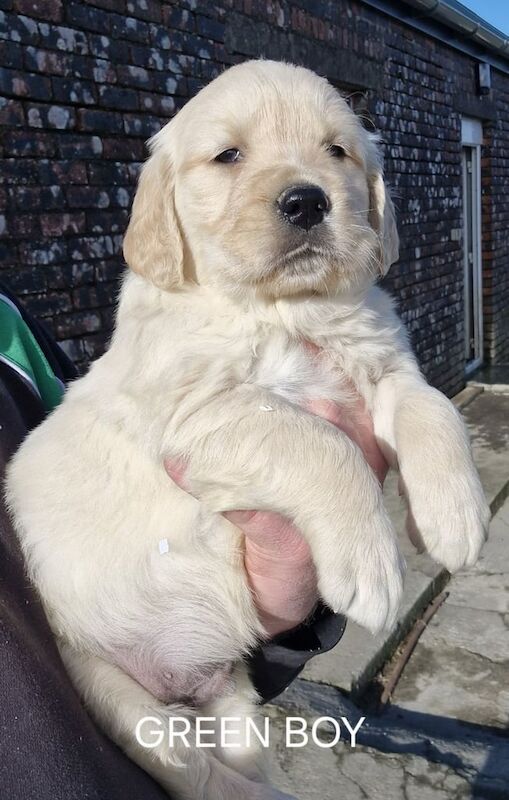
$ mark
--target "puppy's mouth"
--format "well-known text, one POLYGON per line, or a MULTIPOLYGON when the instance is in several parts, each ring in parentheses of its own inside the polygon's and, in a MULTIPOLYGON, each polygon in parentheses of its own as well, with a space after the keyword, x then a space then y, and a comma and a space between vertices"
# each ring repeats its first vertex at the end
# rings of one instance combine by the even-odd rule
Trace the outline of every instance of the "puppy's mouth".
POLYGON ((285 273, 289 275, 305 275, 315 270, 317 265, 317 261, 321 261, 330 258, 332 254, 331 249, 327 247, 305 242, 277 256, 273 261, 271 267, 271 273, 285 273))

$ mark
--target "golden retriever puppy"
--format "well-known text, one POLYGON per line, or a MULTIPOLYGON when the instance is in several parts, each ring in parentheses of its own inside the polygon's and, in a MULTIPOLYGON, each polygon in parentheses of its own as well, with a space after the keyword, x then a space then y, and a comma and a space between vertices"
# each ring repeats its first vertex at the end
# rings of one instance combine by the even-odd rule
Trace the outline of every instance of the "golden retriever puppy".
POLYGON ((392 205, 385 188, 376 143, 330 84, 306 69, 266 60, 234 66, 199 93, 151 142, 151 155, 142 172, 123 251, 129 268, 122 287, 115 330, 109 350, 68 391, 60 407, 28 437, 13 461, 6 488, 31 576, 40 593, 67 667, 86 703, 107 732, 175 797, 208 800, 254 800, 281 796, 264 781, 257 743, 223 747, 216 727, 217 748, 190 747, 179 739, 170 749, 166 738, 148 751, 137 742, 134 729, 146 715, 167 723, 186 715, 193 730, 197 717, 251 716, 255 697, 242 659, 263 635, 243 569, 243 535, 218 512, 245 508, 277 511, 295 521, 311 547, 323 599, 331 608, 374 630, 394 622, 402 590, 402 561, 377 481, 358 449, 341 431, 305 411, 309 399, 323 398, 348 403, 351 381, 372 412, 377 438, 401 476, 409 504, 413 535, 450 571, 475 562, 484 539, 489 516, 462 421, 451 403, 422 378, 390 299, 372 283, 398 258, 398 241, 392 205), (188 483, 201 504, 169 481, 162 462, 168 456, 186 459, 188 483), (314 343, 325 355, 318 360, 304 342, 314 343))

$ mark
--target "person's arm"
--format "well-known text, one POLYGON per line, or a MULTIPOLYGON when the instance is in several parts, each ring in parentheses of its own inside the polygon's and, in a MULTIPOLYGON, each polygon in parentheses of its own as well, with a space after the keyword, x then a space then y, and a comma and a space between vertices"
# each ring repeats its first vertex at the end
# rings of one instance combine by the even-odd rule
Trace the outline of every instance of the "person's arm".
MULTIPOLYGON (((263 702, 269 701, 283 691, 297 676, 312 657, 332 649, 340 640, 346 625, 345 617, 334 613, 319 601, 316 574, 309 547, 293 524, 279 515, 266 512, 246 511, 226 512, 224 516, 245 533, 245 568, 259 615, 269 638, 251 654, 250 665, 251 678, 263 702)), ((372 420, 361 397, 354 405, 344 409, 332 403, 318 400, 311 405, 309 410, 340 428, 361 448, 366 460, 382 484, 387 473, 388 465, 376 442, 372 420)), ((168 461, 166 467, 169 475, 181 488, 186 489, 185 464, 168 461)))

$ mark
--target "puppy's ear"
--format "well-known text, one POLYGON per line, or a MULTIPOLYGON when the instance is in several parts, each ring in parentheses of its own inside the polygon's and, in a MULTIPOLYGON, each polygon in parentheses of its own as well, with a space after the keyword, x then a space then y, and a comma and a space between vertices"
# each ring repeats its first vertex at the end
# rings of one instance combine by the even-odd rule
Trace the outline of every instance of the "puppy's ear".
POLYGON ((161 289, 168 290, 181 286, 183 282, 183 244, 174 205, 174 186, 175 182, 173 169, 167 154, 156 148, 143 167, 133 204, 130 222, 125 235, 123 246, 124 257, 130 269, 146 278, 161 289))
POLYGON ((399 238, 397 230, 394 206, 384 181, 381 160, 375 147, 376 137, 371 138, 372 156, 368 165, 369 207, 369 221, 379 238, 380 254, 380 271, 383 276, 387 273, 391 265, 399 259, 399 238))

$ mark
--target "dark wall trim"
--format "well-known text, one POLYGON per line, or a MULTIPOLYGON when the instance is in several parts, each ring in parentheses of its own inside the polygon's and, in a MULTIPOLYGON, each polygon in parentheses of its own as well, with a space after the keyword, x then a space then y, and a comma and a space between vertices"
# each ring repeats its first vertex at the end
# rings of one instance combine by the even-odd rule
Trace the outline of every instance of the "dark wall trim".
POLYGON ((402 3, 391 0, 361 0, 361 2, 394 19, 406 25, 430 36, 455 49, 480 61, 486 62, 505 74, 509 75, 509 62, 505 59, 486 49, 466 39, 456 35, 447 27, 427 17, 421 16, 418 11, 414 12, 402 3))
POLYGON ((485 98, 478 98, 463 94, 458 94, 453 97, 453 106, 454 110, 461 114, 483 120, 494 121, 498 118, 495 104, 492 100, 485 98))

